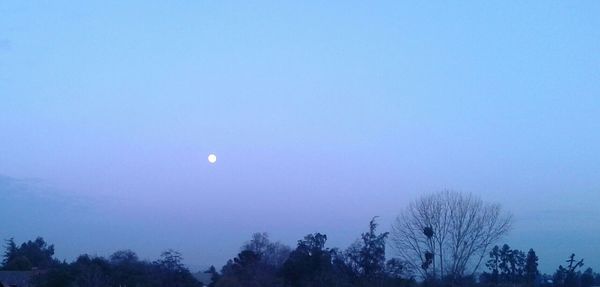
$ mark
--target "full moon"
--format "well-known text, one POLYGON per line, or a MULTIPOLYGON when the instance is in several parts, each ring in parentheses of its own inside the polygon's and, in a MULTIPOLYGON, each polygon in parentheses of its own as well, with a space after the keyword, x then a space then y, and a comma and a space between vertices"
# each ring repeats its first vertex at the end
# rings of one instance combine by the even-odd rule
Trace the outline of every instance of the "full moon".
POLYGON ((212 164, 214 164, 217 160, 217 159, 216 155, 211 153, 211 154, 208 155, 208 162, 212 164))

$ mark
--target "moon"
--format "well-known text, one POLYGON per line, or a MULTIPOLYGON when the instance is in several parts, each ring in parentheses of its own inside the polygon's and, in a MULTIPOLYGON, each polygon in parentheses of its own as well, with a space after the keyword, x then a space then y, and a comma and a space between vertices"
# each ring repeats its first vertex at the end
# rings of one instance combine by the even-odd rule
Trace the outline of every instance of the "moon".
POLYGON ((216 163, 217 159, 216 155, 212 153, 208 155, 208 162, 212 164, 216 163))

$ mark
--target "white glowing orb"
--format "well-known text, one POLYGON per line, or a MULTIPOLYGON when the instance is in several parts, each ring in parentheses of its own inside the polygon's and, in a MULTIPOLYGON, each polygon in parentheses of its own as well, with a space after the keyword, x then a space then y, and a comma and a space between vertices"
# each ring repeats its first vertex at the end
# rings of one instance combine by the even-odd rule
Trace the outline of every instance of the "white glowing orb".
POLYGON ((209 153, 208 158, 209 163, 214 164, 217 160, 217 158, 215 154, 210 154, 209 153))

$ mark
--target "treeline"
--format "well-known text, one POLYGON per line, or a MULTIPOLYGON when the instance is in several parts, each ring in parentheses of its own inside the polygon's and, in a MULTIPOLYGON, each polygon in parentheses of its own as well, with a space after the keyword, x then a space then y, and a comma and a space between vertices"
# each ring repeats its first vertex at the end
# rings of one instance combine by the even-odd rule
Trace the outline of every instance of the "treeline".
POLYGON ((386 259, 386 240, 388 236, 387 232, 377 233, 377 224, 374 219, 370 221, 369 230, 361 235, 360 239, 345 250, 326 247, 327 235, 319 233, 310 234, 299 240, 296 247, 292 249, 278 242, 271 242, 265 233, 254 234, 252 240, 243 245, 240 253, 217 272, 216 268, 212 267, 207 271, 211 276, 210 287, 256 286, 383 286, 409 286, 416 285, 416 279, 407 276, 404 264, 397 259, 386 259))
POLYGON ((358 241, 345 250, 326 247, 327 235, 317 233, 308 235, 299 240, 295 250, 279 242, 272 242, 266 233, 257 233, 241 247, 240 253, 228 262, 219 270, 212 266, 204 272, 209 279, 201 283, 182 263, 181 253, 171 250, 163 252, 160 258, 154 261, 141 261, 134 252, 129 250, 118 251, 106 258, 97 256, 81 255, 72 263, 61 262, 54 258, 54 245, 49 245, 41 238, 18 245, 11 239, 7 240, 1 270, 39 270, 33 281, 33 286, 48 287, 88 287, 167 286, 256 287, 301 286, 491 286, 592 287, 600 284, 600 274, 594 273, 591 267, 582 272, 583 259, 576 259, 574 254, 570 256, 565 266, 560 265, 553 275, 538 273, 538 257, 532 248, 526 253, 506 245, 493 247, 486 262, 486 270, 477 276, 467 276, 456 281, 417 277, 407 269, 407 264, 396 258, 386 259, 385 249, 388 233, 376 233, 377 223, 372 219, 368 232, 363 233, 358 241))
POLYGON ((155 287, 170 286, 181 286, 198 287, 203 286, 183 264, 181 254, 172 250, 168 250, 162 253, 159 259, 151 261, 140 260, 134 252, 129 250, 121 250, 110 255, 108 259, 100 256, 81 255, 74 261, 70 263, 60 261, 54 258, 54 246, 47 244, 42 237, 22 243, 19 247, 12 239, 7 240, 2 266, 2 270, 9 271, 36 271, 31 283, 35 286, 60 287, 105 287, 112 286, 116 287, 141 286, 155 287))
MULTIPOLYGON (((582 270, 584 260, 575 258, 574 253, 566 260, 566 266, 560 265, 554 274, 541 274, 538 269, 539 259, 534 250, 530 248, 527 253, 513 248, 506 244, 501 247, 495 245, 488 253, 484 261, 485 270, 464 276, 448 275, 441 278, 431 277, 419 277, 420 273, 410 269, 411 264, 398 258, 386 259, 386 247, 389 233, 376 233, 377 224, 374 219, 370 222, 369 230, 361 235, 359 240, 344 250, 325 247, 328 236, 318 233, 310 234, 299 240, 295 249, 291 249, 278 242, 271 242, 266 233, 255 233, 251 239, 241 247, 241 252, 218 271, 214 266, 205 271, 211 276, 209 287, 258 286, 282 286, 303 287, 314 286, 375 287, 398 286, 468 286, 491 287, 505 286, 542 287, 583 287, 600 286, 600 275, 589 268, 582 270)), ((424 251, 421 269, 429 269, 433 263, 428 251, 424 251)), ((425 228, 422 231, 425 236, 431 231, 425 228)))
POLYGON ((131 250, 117 251, 107 258, 83 254, 71 263, 57 261, 54 257, 54 247, 40 238, 17 245, 13 240, 7 240, 2 270, 38 270, 33 286, 42 287, 124 287, 159 286, 262 287, 327 287, 466 286, 588 287, 600 285, 600 276, 590 268, 583 270, 584 261, 572 255, 551 275, 538 272, 538 257, 532 248, 526 252, 511 248, 508 244, 496 245, 510 229, 512 217, 496 204, 489 204, 472 195, 453 192, 442 192, 424 196, 411 203, 398 217, 390 232, 379 232, 376 217, 371 220, 366 231, 346 249, 332 248, 327 245, 327 235, 320 233, 310 234, 299 240, 293 248, 279 242, 272 242, 266 233, 257 233, 240 248, 240 252, 219 269, 213 266, 199 275, 204 275, 201 283, 182 263, 181 253, 171 250, 166 251, 155 261, 140 260, 131 250), (386 252, 388 247, 392 247, 392 252, 386 252))
POLYGON ((559 287, 588 287, 600 285, 600 274, 594 272, 592 268, 588 268, 582 271, 584 259, 575 259, 575 254, 571 254, 566 261, 566 267, 560 264, 558 268, 552 275, 546 274, 541 274, 538 270, 538 263, 539 259, 534 250, 530 248, 527 253, 516 249, 511 249, 509 245, 505 244, 501 247, 496 245, 489 253, 489 257, 486 263, 487 270, 480 274, 478 281, 480 285, 487 286, 536 286, 559 287))
POLYGON ((214 266, 205 271, 211 279, 206 282, 199 282, 182 263, 182 257, 178 252, 170 250, 163 253, 160 258, 153 262, 140 260, 135 253, 129 250, 118 251, 107 258, 98 256, 82 255, 71 263, 61 262, 54 258, 54 246, 47 244, 43 238, 25 242, 19 246, 11 239, 7 240, 2 270, 39 270, 38 274, 33 282, 35 286, 44 287, 81 287, 170 286, 178 287, 197 286, 239 287, 304 286, 408 286, 415 285, 416 281, 407 275, 404 265, 397 259, 386 260, 386 240, 388 233, 378 233, 375 218, 370 223, 368 232, 363 233, 358 241, 345 250, 326 247, 327 235, 318 233, 308 235, 299 240, 295 250, 278 242, 271 242, 266 233, 255 233, 252 239, 243 245, 239 254, 218 270, 214 266))

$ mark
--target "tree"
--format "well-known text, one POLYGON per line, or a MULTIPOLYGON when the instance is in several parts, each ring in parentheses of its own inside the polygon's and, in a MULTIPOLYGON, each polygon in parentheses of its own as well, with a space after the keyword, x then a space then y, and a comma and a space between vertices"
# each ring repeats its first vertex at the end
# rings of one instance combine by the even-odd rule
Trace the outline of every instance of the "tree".
POLYGON ((185 268, 182 262, 183 259, 181 253, 171 249, 162 252, 160 257, 155 263, 160 266, 166 270, 177 272, 185 269, 185 268))
POLYGON ((170 249, 163 252, 158 260, 153 263, 156 268, 155 275, 158 276, 157 281, 159 281, 162 286, 172 286, 176 287, 185 286, 200 286, 199 282, 194 278, 190 271, 186 268, 182 262, 183 258, 179 252, 170 249))
POLYGON ((78 257, 72 266, 74 278, 73 286, 78 287, 104 287, 110 285, 110 271, 111 269, 108 261, 101 257, 93 257, 86 254, 78 257))
POLYGON ((247 287, 262 286, 280 286, 281 282, 277 276, 276 271, 272 266, 268 265, 262 261, 260 255, 250 250, 242 250, 234 260, 229 260, 222 270, 222 276, 218 278, 215 284, 216 287, 233 286, 247 287))
POLYGON ((561 265, 560 264, 558 268, 553 275, 553 280, 554 286, 559 287, 560 287, 564 286, 567 270, 561 265))
POLYGON ((158 260, 151 262, 139 260, 137 255, 132 250, 121 250, 114 253, 107 259, 103 257, 84 255, 79 256, 73 263, 61 262, 56 262, 50 268, 39 273, 33 280, 34 286, 43 287, 105 287, 109 286, 120 287, 134 287, 138 286, 153 287, 171 286, 176 287, 197 287, 202 286, 183 264, 181 255, 178 251, 168 250, 163 252, 158 260))
POLYGON ((288 257, 291 251, 291 248, 279 242, 271 242, 268 234, 263 232, 264 233, 255 233, 252 235, 252 239, 244 244, 241 249, 242 251, 247 250, 253 251, 255 253, 260 256, 262 262, 275 268, 280 268, 288 257))
POLYGON ((594 274, 592 268, 587 268, 581 275, 581 287, 590 287, 594 285, 594 274))
POLYGON ((147 286, 152 285, 150 282, 150 276, 147 274, 152 270, 150 263, 140 261, 136 253, 130 250, 119 250, 110 255, 109 260, 112 269, 112 273, 111 275, 113 283, 118 286, 147 286))
POLYGON ((33 268, 46 269, 54 264, 59 263, 53 258, 54 252, 54 245, 48 245, 44 239, 39 237, 32 241, 30 240, 21 244, 20 246, 17 246, 12 238, 6 241, 2 268, 5 270, 30 270, 33 268))
POLYGON ((489 254, 490 259, 487 261, 486 266, 491 272, 491 274, 485 273, 484 275, 486 278, 485 282, 486 281, 495 285, 499 283, 500 266, 501 260, 500 252, 500 248, 496 245, 492 249, 489 254))
POLYGON ((317 287, 334 286, 333 282, 333 268, 332 261, 336 251, 324 247, 328 236, 318 233, 306 235, 303 240, 299 240, 297 248, 292 252, 284 264, 283 269, 283 273, 285 284, 289 286, 296 287, 312 286, 317 287))
POLYGON ((499 266, 500 270, 500 282, 505 283, 510 283, 514 284, 518 283, 523 279, 523 275, 525 262, 525 256, 523 251, 512 249, 505 243, 499 252, 500 258, 500 262, 499 266))
POLYGON ((525 278, 528 285, 533 286, 539 274, 538 267, 538 258, 534 250, 530 249, 527 254, 526 261, 524 269, 525 269, 525 278))
POLYGON ((6 270, 23 271, 27 271, 32 270, 34 266, 33 265, 27 257, 20 255, 15 257, 3 268, 6 270))
POLYGON ((349 260, 348 264, 354 269, 355 276, 364 284, 374 284, 379 281, 384 277, 386 268, 385 253, 386 239, 389 233, 387 232, 377 234, 376 231, 378 225, 376 222, 376 217, 373 217, 369 224, 369 231, 361 234, 361 239, 351 246, 350 246, 346 252, 349 260))
POLYGON ((254 233, 251 239, 243 244, 241 248, 241 252, 234 258, 222 267, 220 275, 214 267, 204 272, 211 274, 211 282, 209 286, 221 287, 236 286, 280 286, 283 284, 280 272, 292 249, 279 242, 272 242, 269 238, 269 234, 264 233, 254 233))
POLYGON ((553 274, 554 285, 560 287, 575 287, 579 286, 579 268, 583 267, 584 263, 583 264, 583 259, 577 260, 575 258, 575 254, 571 254, 566 261, 569 264, 565 267, 559 264, 558 270, 553 274))
POLYGON ((487 203, 475 196, 456 192, 447 191, 424 196, 411 203, 397 218, 392 227, 391 240, 401 260, 407 263, 410 270, 417 273, 423 278, 443 278, 447 277, 452 280, 468 275, 473 275, 478 269, 490 246, 508 233, 511 227, 512 216, 502 211, 500 205, 487 203))
POLYGON ((236 279, 240 286, 251 286, 255 285, 257 269, 257 266, 260 262, 260 256, 253 251, 249 250, 244 250, 238 254, 238 256, 228 263, 228 264, 223 270, 223 275, 228 277, 232 277, 236 279))
POLYGON ((204 271, 204 273, 206 273, 210 275, 210 279, 211 281, 208 285, 208 287, 214 287, 220 279, 221 278, 221 274, 218 273, 216 269, 213 265, 211 265, 208 270, 204 271))
MULTIPOLYGON (((489 283, 495 285, 500 283, 516 285, 522 283, 526 278, 525 274, 526 270, 526 261, 524 252, 516 249, 512 249, 506 243, 500 249, 496 244, 489 253, 489 259, 485 264, 492 273, 484 273, 481 277, 483 282, 489 283)), ((531 260, 530 264, 535 264, 534 266, 530 266, 532 272, 534 272, 533 279, 535 279, 537 275, 537 257, 531 257, 527 259, 531 260)), ((530 256, 533 250, 530 250, 530 256)), ((532 256, 536 256, 534 252, 532 256)))
POLYGON ((364 277, 369 281, 381 277, 385 269, 385 253, 386 239, 389 234, 388 232, 378 234, 376 233, 377 223, 375 222, 376 216, 369 222, 369 232, 361 234, 362 242, 362 248, 360 254, 361 256, 360 265, 362 269, 364 277))
POLYGON ((393 279, 400 279, 404 278, 405 274, 405 263, 401 262, 400 260, 396 258, 392 258, 387 261, 385 267, 386 276, 393 279))
POLYGON ((56 287, 73 286, 74 279, 72 269, 68 263, 64 262, 56 265, 45 273, 34 277, 33 280, 33 286, 40 287, 56 287))
POLYGON ((7 269, 7 267, 12 260, 19 256, 19 251, 17 246, 14 240, 14 238, 10 238, 10 239, 5 240, 5 251, 3 257, 2 265, 3 269, 7 269))
POLYGON ((575 258, 575 254, 572 254, 566 262, 570 264, 567 265, 564 281, 564 286, 567 287, 577 287, 578 285, 578 272, 577 272, 579 268, 583 267, 584 263, 583 264, 584 259, 576 260, 575 258))
POLYGON ((271 243, 269 237, 269 236, 266 232, 258 233, 259 232, 252 234, 252 239, 244 244, 241 249, 241 251, 249 250, 260 256, 264 255, 268 250, 268 248, 271 243))
POLYGON ((120 250, 115 252, 109 257, 110 261, 111 264, 116 265, 125 265, 137 263, 139 261, 138 257, 136 253, 132 251, 127 249, 128 250, 120 250))

